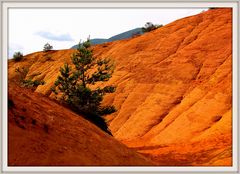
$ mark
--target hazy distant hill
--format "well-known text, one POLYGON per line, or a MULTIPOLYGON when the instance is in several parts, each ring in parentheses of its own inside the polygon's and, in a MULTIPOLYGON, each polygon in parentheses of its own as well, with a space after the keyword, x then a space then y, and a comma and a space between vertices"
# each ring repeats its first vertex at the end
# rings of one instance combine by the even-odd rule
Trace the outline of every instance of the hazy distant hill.
MULTIPOLYGON (((108 42, 116 41, 117 40, 121 40, 129 38, 131 38, 133 35, 140 34, 140 35, 143 34, 142 29, 140 28, 137 28, 130 30, 119 34, 111 37, 107 39, 100 38, 92 39, 90 41, 92 45, 100 44, 108 42)), ((77 48, 77 45, 72 46, 74 47, 70 47, 73 48, 77 48)))
MULTIPOLYGON (((108 42, 108 39, 96 38, 97 39, 92 39, 90 40, 92 45, 100 44, 103 43, 108 42)), ((76 44, 74 47, 77 46, 76 44)))

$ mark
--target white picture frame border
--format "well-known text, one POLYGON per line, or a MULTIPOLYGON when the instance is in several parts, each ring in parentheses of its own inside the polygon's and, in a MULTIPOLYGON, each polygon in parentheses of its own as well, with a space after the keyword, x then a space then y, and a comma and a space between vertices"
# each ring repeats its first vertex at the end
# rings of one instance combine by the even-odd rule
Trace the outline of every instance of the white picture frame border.
POLYGON ((202 0, 195 0, 194 2, 190 0, 160 1, 162 0, 154 1, 145 1, 141 0, 135 1, 128 1, 124 0, 120 1, 112 1, 108 0, 102 1, 70 1, 56 0, 48 1, 44 0, 40 1, 27 0, 23 1, 0 0, 1 4, 1 46, 0 50, 1 56, 1 113, 1 130, 2 128, 1 137, 1 172, 4 173, 12 172, 19 173, 33 172, 44 173, 48 172, 67 173, 75 172, 84 173, 107 173, 111 172, 116 173, 131 172, 131 173, 172 172, 180 172, 187 173, 185 172, 222 173, 239 173, 239 125, 239 91, 236 89, 239 89, 239 32, 239 0, 214 0, 210 1, 202 0), (233 59, 232 66, 233 70, 232 72, 233 76, 232 87, 233 92, 232 99, 233 108, 232 112, 233 148, 232 158, 233 162, 231 167, 161 167, 163 166, 155 167, 142 167, 138 166, 134 167, 95 167, 91 166, 87 167, 23 167, 9 167, 7 164, 7 144, 8 146, 7 137, 7 99, 8 83, 7 72, 8 68, 7 64, 8 50, 8 9, 11 8, 170 8, 190 8, 213 7, 231 7, 233 14, 233 25, 232 29, 233 35, 233 54, 232 52, 233 59))

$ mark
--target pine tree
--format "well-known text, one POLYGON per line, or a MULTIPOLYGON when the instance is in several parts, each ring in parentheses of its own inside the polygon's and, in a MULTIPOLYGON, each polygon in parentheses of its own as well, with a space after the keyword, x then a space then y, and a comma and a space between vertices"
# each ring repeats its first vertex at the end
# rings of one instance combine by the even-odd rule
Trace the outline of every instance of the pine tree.
POLYGON ((151 23, 153 22, 147 22, 144 26, 143 28, 142 26, 142 31, 143 33, 152 31, 163 26, 162 24, 159 25, 155 24, 151 23))
POLYGON ((43 51, 46 52, 47 52, 53 49, 53 45, 52 47, 49 43, 46 43, 44 46, 43 51))
POLYGON ((102 116, 115 112, 116 110, 114 106, 107 106, 103 107, 101 104, 103 97, 106 93, 111 93, 115 91, 115 86, 106 86, 102 88, 99 87, 95 89, 92 87, 98 82, 102 82, 107 81, 110 79, 113 72, 113 65, 110 59, 98 59, 93 56, 93 52, 90 48, 90 39, 83 43, 79 43, 78 47, 77 52, 72 55, 72 62, 74 66, 74 70, 67 64, 60 68, 60 74, 57 79, 52 90, 55 94, 61 93, 61 99, 65 102, 75 111, 85 116, 85 118, 92 122, 108 133, 111 134, 108 129, 107 125, 104 118, 102 116))
POLYGON ((13 60, 16 62, 21 61, 23 58, 23 54, 20 52, 15 52, 13 56, 13 60))

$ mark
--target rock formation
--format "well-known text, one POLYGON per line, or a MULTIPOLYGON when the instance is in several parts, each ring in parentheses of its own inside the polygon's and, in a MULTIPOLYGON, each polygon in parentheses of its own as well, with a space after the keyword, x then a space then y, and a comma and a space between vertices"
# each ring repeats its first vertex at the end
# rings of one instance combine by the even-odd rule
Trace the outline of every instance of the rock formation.
MULTIPOLYGON (((151 159, 159 165, 198 165, 228 166, 232 164, 232 64, 232 14, 231 9, 212 9, 197 15, 180 19, 156 30, 130 39, 93 46, 95 57, 111 57, 115 62, 115 71, 109 83, 117 86, 116 92, 105 97, 104 104, 114 104, 118 111, 111 115, 107 116, 109 126, 115 138, 151 159)), ((9 81, 17 80, 17 76, 14 71, 16 67, 23 67, 30 68, 27 76, 36 79, 43 79, 47 84, 37 87, 36 92, 41 93, 50 97, 54 97, 50 90, 59 72, 59 68, 66 62, 71 63, 70 56, 75 50, 50 51, 51 58, 47 60, 42 51, 25 56, 24 60, 16 63, 12 61, 9 62, 9 81)))

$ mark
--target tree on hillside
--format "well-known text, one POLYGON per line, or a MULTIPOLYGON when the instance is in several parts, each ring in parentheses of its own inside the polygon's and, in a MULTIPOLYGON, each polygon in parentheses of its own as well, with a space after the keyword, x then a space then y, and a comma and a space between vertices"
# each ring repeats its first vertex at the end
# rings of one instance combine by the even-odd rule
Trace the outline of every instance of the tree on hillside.
POLYGON ((52 47, 49 43, 46 43, 44 46, 43 51, 45 52, 49 51, 53 49, 53 45, 52 47))
POLYGON ((23 54, 20 52, 15 52, 13 56, 13 60, 16 62, 21 61, 23 58, 23 54))
POLYGON ((161 25, 154 24, 151 22, 145 22, 147 23, 143 26, 145 27, 142 27, 142 32, 145 33, 145 32, 149 32, 158 28, 162 27, 164 25, 160 24, 161 25))
POLYGON ((112 113, 116 111, 114 106, 101 106, 101 104, 103 97, 106 93, 111 93, 115 91, 115 87, 111 86, 99 87, 93 87, 98 82, 105 82, 109 80, 113 72, 113 65, 109 59, 98 59, 93 56, 93 52, 90 48, 90 41, 89 39, 85 42, 79 43, 77 51, 72 56, 72 62, 74 66, 73 68, 67 64, 60 68, 60 74, 57 79, 52 89, 55 94, 60 94, 63 101, 69 105, 72 109, 78 113, 82 114, 87 119, 95 124, 103 130, 110 134, 105 120, 102 116, 112 113))

